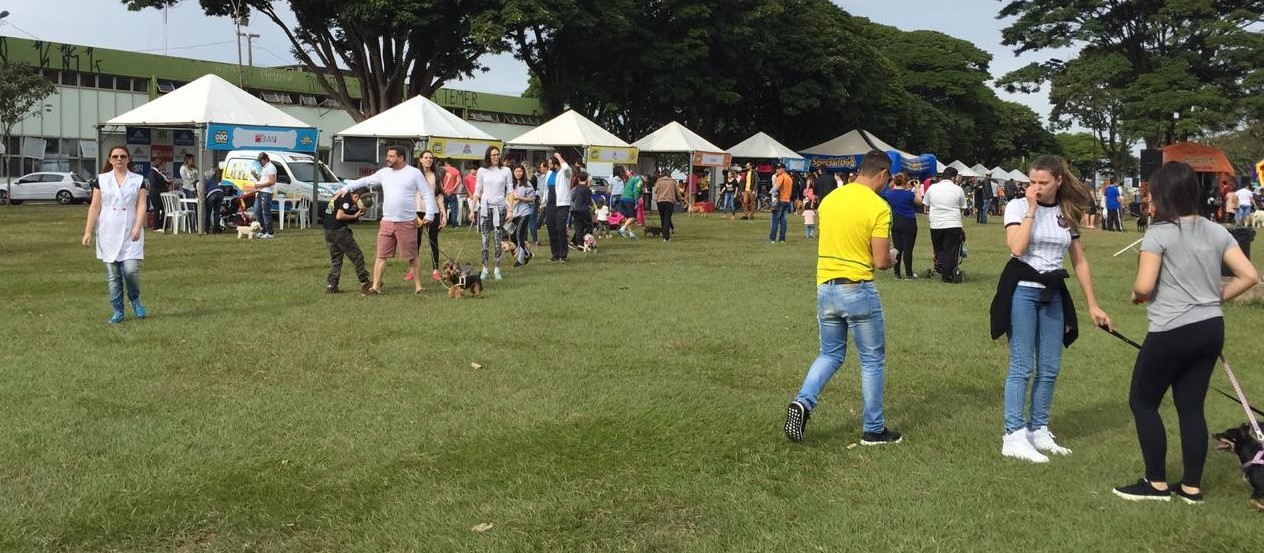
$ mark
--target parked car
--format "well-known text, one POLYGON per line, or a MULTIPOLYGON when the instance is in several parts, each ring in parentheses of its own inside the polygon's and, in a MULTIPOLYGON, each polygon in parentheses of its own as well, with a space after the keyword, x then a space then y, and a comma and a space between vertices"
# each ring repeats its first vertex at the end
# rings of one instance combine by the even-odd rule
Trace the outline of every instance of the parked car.
POLYGON ((10 185, 0 186, 0 206, 11 201, 15 206, 27 200, 54 200, 63 205, 89 200, 91 196, 89 184, 73 173, 63 172, 38 172, 25 175, 13 181, 10 185), (9 197, 11 190, 12 198, 9 197))

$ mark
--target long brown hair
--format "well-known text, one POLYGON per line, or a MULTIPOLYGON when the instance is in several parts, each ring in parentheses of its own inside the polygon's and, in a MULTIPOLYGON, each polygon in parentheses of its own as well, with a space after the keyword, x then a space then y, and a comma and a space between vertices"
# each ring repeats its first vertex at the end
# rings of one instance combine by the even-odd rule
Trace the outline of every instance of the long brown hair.
MULTIPOLYGON (((424 178, 426 170, 422 161, 426 153, 431 155, 432 163, 429 170, 433 173, 435 177, 434 182, 430 182, 433 191, 440 194, 442 190, 442 178, 437 165, 437 160, 431 150, 425 149, 418 154, 416 167, 421 171, 424 178)), ((427 178, 428 181, 432 179, 427 178)))
POLYGON ((1090 196, 1088 191, 1079 178, 1072 174, 1066 161, 1063 157, 1056 155, 1043 155, 1034 160, 1029 167, 1030 171, 1047 171, 1054 179, 1062 181, 1056 194, 1056 198, 1060 205, 1064 218, 1074 232, 1078 232, 1078 225, 1086 209, 1086 204, 1090 196))
POLYGON ((130 157, 130 153, 125 146, 116 145, 111 148, 107 154, 104 166, 101 171, 102 174, 113 172, 113 166, 109 159, 115 150, 121 150, 129 156, 127 167, 129 172, 131 167, 130 157))

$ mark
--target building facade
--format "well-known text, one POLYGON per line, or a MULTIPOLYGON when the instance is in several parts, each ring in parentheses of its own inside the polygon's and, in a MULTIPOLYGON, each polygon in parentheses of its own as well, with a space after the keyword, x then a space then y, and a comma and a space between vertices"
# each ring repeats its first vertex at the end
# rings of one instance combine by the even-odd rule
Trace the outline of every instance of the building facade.
MULTIPOLYGON (((16 176, 38 170, 75 172, 86 178, 97 174, 103 165, 98 159, 97 126, 206 74, 216 74, 319 130, 319 156, 327 160, 333 134, 355 124, 351 116, 322 90, 313 74, 293 68, 244 67, 232 64, 0 36, 0 61, 24 63, 38 69, 57 86, 54 93, 45 99, 43 108, 17 125, 3 147, 11 155, 5 176, 16 176)), ((542 108, 536 99, 443 88, 430 99, 499 139, 508 140, 540 124, 542 108)), ((350 95, 358 101, 360 94, 358 82, 348 82, 350 95)))

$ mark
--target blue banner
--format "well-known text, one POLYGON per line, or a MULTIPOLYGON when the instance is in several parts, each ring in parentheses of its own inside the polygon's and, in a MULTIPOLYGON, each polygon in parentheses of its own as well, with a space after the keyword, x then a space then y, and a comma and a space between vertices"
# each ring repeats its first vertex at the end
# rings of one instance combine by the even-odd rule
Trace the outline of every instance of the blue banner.
POLYGON ((233 150, 237 149, 276 150, 313 153, 317 151, 318 130, 308 128, 254 127, 233 125, 209 124, 206 131, 207 148, 211 150, 233 150))
POLYGON ((150 128, 128 127, 125 130, 126 144, 130 144, 147 145, 151 144, 152 131, 150 128))
POLYGON ((819 167, 828 172, 843 172, 852 173, 856 171, 863 156, 854 156, 848 155, 838 156, 826 155, 804 154, 806 160, 809 162, 812 169, 819 167))
POLYGON ((887 154, 892 163, 891 175, 902 172, 913 178, 922 179, 933 177, 938 174, 937 165, 937 158, 932 154, 925 154, 918 156, 905 156, 895 151, 888 151, 887 154))

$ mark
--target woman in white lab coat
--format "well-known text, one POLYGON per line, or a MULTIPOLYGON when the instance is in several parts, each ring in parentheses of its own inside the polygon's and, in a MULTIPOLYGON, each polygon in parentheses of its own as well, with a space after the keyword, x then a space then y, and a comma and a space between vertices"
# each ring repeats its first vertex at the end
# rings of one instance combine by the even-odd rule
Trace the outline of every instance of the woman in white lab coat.
POLYGON ((96 255, 105 265, 113 314, 108 321, 114 325, 124 320, 124 306, 123 293, 125 288, 136 317, 141 320, 147 316, 147 310, 141 302, 140 291, 139 265, 144 256, 144 242, 143 229, 147 195, 143 177, 130 171, 128 150, 120 145, 110 149, 108 163, 92 186, 92 195, 82 242, 85 247, 92 243, 92 233, 96 231, 96 255))

